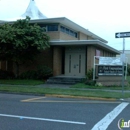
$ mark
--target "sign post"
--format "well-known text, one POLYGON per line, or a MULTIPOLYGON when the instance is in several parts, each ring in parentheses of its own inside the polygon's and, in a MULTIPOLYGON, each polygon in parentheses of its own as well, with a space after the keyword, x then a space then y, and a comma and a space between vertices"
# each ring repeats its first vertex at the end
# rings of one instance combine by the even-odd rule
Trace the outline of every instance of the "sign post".
POLYGON ((125 60, 124 57, 125 59, 124 55, 125 45, 125 38, 123 38, 123 48, 122 55, 123 53, 122 66, 122 98, 124 98, 124 62, 125 60))
POLYGON ((122 98, 124 98, 124 63, 125 59, 124 55, 125 47, 125 38, 130 37, 130 32, 118 32, 120 33, 115 33, 115 38, 123 38, 123 44, 122 57, 123 55, 122 64, 122 98))

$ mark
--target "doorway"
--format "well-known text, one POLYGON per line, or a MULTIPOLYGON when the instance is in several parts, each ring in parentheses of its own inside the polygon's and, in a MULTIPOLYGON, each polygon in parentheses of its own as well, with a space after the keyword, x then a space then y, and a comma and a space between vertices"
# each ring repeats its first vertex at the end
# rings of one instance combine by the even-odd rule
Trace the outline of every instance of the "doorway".
POLYGON ((86 58, 85 53, 86 55, 86 51, 85 47, 81 47, 77 46, 75 47, 66 47, 65 50, 65 75, 72 76, 85 76, 85 65, 86 61, 85 60, 86 58))

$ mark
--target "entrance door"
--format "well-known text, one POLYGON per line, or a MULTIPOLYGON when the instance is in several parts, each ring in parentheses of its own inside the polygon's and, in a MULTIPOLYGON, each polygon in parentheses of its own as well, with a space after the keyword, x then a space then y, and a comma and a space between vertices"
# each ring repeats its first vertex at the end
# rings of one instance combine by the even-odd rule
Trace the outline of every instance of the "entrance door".
POLYGON ((72 76, 85 76, 85 48, 77 47, 76 48, 72 47, 71 48, 73 49, 69 49, 72 51, 70 52, 68 48, 66 48, 65 57, 65 75, 72 76))

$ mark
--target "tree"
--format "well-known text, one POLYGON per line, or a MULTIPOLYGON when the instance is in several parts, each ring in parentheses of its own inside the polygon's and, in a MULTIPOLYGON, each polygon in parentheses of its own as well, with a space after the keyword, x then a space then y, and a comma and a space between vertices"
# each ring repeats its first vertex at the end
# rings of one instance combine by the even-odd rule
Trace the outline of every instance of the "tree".
POLYGON ((28 17, 25 18, 27 19, 19 20, 18 20, 12 24, 10 23, 6 23, 0 26, 0 60, 11 60, 15 63, 16 67, 16 76, 20 75, 19 74, 19 66, 27 61, 32 61, 37 54, 49 47, 49 37, 41 27, 36 24, 31 24, 30 22, 30 18, 28 17))

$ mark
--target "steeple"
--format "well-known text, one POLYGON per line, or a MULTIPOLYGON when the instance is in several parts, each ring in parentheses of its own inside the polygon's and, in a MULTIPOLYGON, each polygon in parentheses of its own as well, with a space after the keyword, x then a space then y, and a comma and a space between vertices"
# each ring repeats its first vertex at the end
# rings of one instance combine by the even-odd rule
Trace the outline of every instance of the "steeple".
POLYGON ((25 12, 22 16, 23 18, 27 18, 25 17, 28 16, 32 19, 43 19, 48 18, 42 14, 38 8, 34 0, 30 0, 30 2, 25 12))

